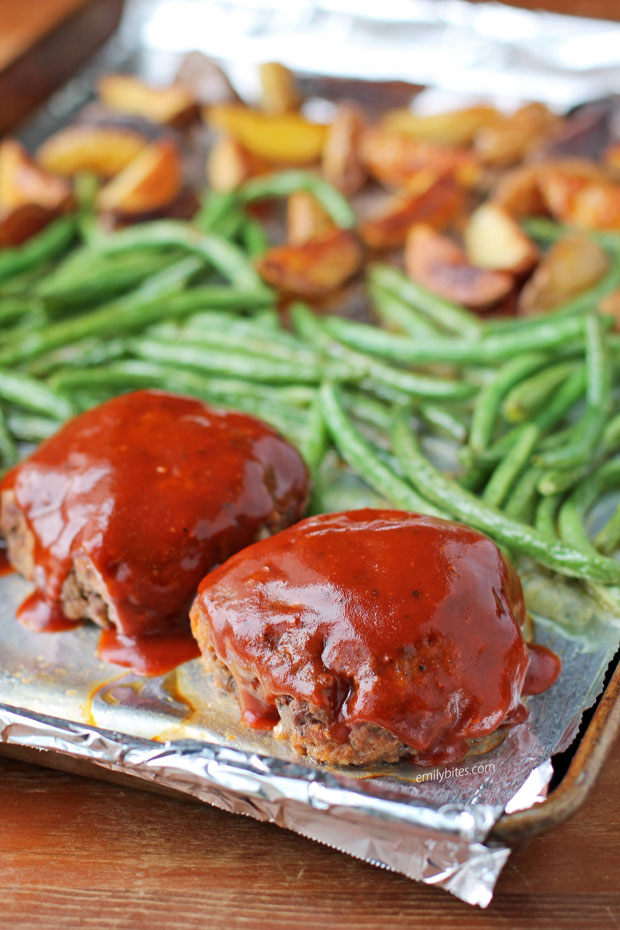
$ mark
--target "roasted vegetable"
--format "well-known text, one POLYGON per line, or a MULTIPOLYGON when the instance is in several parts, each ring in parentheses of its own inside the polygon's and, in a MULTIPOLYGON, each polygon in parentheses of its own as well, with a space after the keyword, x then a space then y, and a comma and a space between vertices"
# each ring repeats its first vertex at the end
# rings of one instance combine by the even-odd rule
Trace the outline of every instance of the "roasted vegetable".
POLYGON ((113 110, 142 117, 155 123, 174 125, 182 124, 193 118, 197 113, 197 105, 195 99, 187 88, 179 83, 164 87, 154 87, 133 76, 118 74, 107 74, 98 82, 98 95, 103 104, 113 110))
POLYGON ((405 241, 409 229, 416 223, 424 223, 435 228, 442 228, 449 224, 463 210, 464 202, 462 189, 449 177, 433 181, 418 193, 404 193, 393 198, 387 210, 377 217, 368 219, 360 226, 360 236, 367 245, 374 249, 388 249, 402 245, 405 241))
POLYGON ((101 125, 89 125, 85 124, 65 128, 48 138, 37 152, 37 160, 45 170, 57 175, 72 176, 84 172, 89 172, 104 177, 112 177, 125 168, 141 151, 148 143, 148 138, 133 129, 101 125))
POLYGON ((208 123, 215 128, 223 131, 238 140, 245 149, 253 155, 275 164, 286 165, 301 165, 318 161, 321 155, 327 129, 324 125, 312 122, 297 113, 290 113, 275 115, 265 114, 239 104, 222 104, 206 108, 205 116, 208 123))
POLYGON ((517 275, 531 270, 538 260, 539 255, 537 247, 505 209, 494 203, 490 202, 481 205, 470 215, 463 234, 466 253, 470 262, 478 267, 493 270, 507 271, 517 275))
POLYGON ((328 128, 322 155, 322 173, 331 184, 347 195, 355 193, 366 181, 366 172, 360 160, 359 147, 360 136, 364 126, 362 111, 353 104, 341 104, 334 119, 328 128))
POLYGON ((181 158, 178 148, 172 140, 162 139, 145 148, 122 172, 101 189, 97 198, 97 207, 102 210, 130 214, 148 213, 172 202, 177 196, 181 188, 182 178, 181 158))
POLYGON ((609 261, 604 250, 590 238, 584 235, 575 234, 564 238, 553 244, 530 279, 526 284, 519 297, 519 311, 524 314, 533 314, 542 313, 554 309, 574 296, 586 290, 600 280, 607 270, 609 261))
POLYGON ((266 282, 275 286, 283 292, 311 297, 324 295, 338 287, 360 268, 363 256, 362 249, 355 236, 347 230, 335 229, 305 244, 279 246, 269 249, 256 263, 259 272, 266 282))
POLYGON ((460 184, 467 187, 475 183, 479 174, 479 164, 476 155, 470 150, 417 139, 406 133, 392 130, 380 126, 368 129, 362 134, 360 142, 360 155, 362 162, 370 174, 382 183, 399 188, 405 187, 412 183, 417 184, 417 176, 422 172, 428 172, 434 177, 451 176, 460 184))
POLYGON ((301 98, 297 88, 296 79, 290 70, 281 64, 274 62, 260 64, 259 73, 261 89, 260 105, 262 110, 266 113, 277 115, 297 110, 301 103, 301 98))

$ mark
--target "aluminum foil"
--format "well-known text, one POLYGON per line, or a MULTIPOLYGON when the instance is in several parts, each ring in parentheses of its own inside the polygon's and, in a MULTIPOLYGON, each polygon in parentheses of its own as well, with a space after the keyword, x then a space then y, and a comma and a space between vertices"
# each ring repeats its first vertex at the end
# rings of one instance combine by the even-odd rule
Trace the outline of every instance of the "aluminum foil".
MULTIPOLYGON (((0 743, 42 749, 176 790, 229 811, 268 820, 367 861, 441 887, 472 904, 487 906, 510 849, 492 838, 492 828, 502 814, 528 808, 544 799, 552 773, 550 755, 569 746, 576 733, 584 710, 594 703, 620 638, 620 620, 602 611, 577 584, 553 577, 525 563, 520 566, 528 605, 537 618, 536 638, 561 654, 563 675, 551 690, 530 700, 530 720, 508 732, 495 749, 455 766, 421 769, 404 763, 370 770, 344 770, 302 764, 285 743, 241 727, 235 700, 215 692, 197 660, 162 678, 144 679, 96 659, 97 631, 88 625, 63 633, 41 635, 24 630, 15 620, 15 608, 29 589, 16 575, 0 580, 0 743)), ((620 25, 517 10, 497 4, 468 5, 460 0, 387 0, 379 7, 356 0, 290 3, 285 0, 176 0, 131 0, 120 34, 90 67, 56 96, 23 135, 31 145, 59 126, 91 95, 95 77, 107 69, 122 67, 161 81, 171 79, 183 54, 196 48, 224 61, 239 90, 251 98, 256 89, 254 64, 264 60, 279 60, 309 74, 424 83, 454 106, 456 91, 488 97, 488 87, 504 99, 541 99, 559 108, 620 90, 620 25)))

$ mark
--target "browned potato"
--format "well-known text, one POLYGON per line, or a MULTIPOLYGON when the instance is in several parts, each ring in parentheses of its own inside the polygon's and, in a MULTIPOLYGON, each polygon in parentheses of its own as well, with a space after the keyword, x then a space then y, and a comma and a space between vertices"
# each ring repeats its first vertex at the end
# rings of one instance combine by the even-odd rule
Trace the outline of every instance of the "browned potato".
POLYGON ((268 170, 267 164, 249 153, 237 140, 229 136, 221 136, 213 145, 207 159, 206 173, 210 186, 215 190, 224 192, 234 190, 250 178, 268 170))
POLYGON ((324 209, 312 194, 304 191, 298 191, 288 197, 287 202, 287 213, 286 217, 287 239, 290 244, 297 245, 302 245, 319 238, 334 228, 333 223, 324 209))
POLYGON ((494 202, 488 202, 478 207, 469 217, 463 233, 466 255, 470 262, 478 267, 493 270, 507 271, 517 275, 531 270, 538 260, 539 252, 533 241, 526 235, 518 224, 504 208, 494 202))
POLYGON ((470 150, 443 145, 414 138, 406 133, 398 132, 381 127, 373 127, 363 132, 360 142, 360 157, 368 172, 383 184, 399 188, 407 187, 411 183, 417 184, 417 176, 422 172, 428 172, 435 177, 442 175, 454 177, 456 181, 466 187, 475 184, 479 174, 478 159, 470 150))
POLYGON ((608 259, 604 250, 588 236, 575 234, 563 238, 553 244, 530 279, 526 284, 519 297, 519 312, 526 315, 540 313, 551 310, 595 284, 605 273, 608 267, 608 259))
POLYGON ((560 123, 560 119, 541 103, 532 103, 522 107, 512 114, 500 117, 490 124, 481 128, 474 136, 474 146, 479 155, 486 164, 498 167, 508 167, 528 155, 557 129, 560 123))
POLYGON ((561 167, 547 169, 540 174, 539 185, 544 202, 552 216, 566 223, 585 229, 599 229, 620 230, 620 184, 604 179, 591 178, 576 174, 561 167))
POLYGON ((517 217, 539 215, 547 212, 538 184, 539 170, 539 163, 530 163, 513 168, 502 175, 492 192, 492 200, 512 215, 517 217))
POLYGON ((616 142, 606 149, 603 156, 605 166, 609 169, 610 173, 615 177, 620 176, 620 142, 616 142))
POLYGON ((474 106, 469 108, 438 113, 430 115, 418 115, 405 108, 389 111, 381 121, 386 128, 406 133, 419 139, 455 146, 467 146, 471 143, 477 131, 484 126, 491 125, 499 118, 498 110, 489 106, 474 106))
POLYGON ((322 173, 330 183, 347 195, 351 195, 361 188, 366 179, 366 173, 359 156, 359 139, 364 126, 362 111, 355 104, 341 104, 333 121, 327 130, 322 156, 322 173))
POLYGON ((275 115, 297 110, 301 103, 301 99, 294 76, 288 68, 276 62, 262 63, 259 68, 259 73, 261 89, 260 105, 263 112, 275 115))
POLYGON ((15 245, 21 243, 37 232, 53 218, 71 207, 73 201, 71 190, 66 181, 46 172, 33 161, 21 144, 14 140, 9 139, 0 144, 0 245, 15 245))
POLYGON ((303 165, 318 161, 322 151, 327 127, 321 124, 311 122, 299 114, 295 113, 272 115, 259 112, 243 105, 223 104, 208 107, 205 112, 205 117, 210 125, 225 132, 239 141, 244 148, 253 155, 272 163, 284 165, 303 165))
POLYGON ((49 137, 37 151, 37 160, 44 169, 52 173, 71 177, 81 172, 91 172, 104 177, 112 177, 127 166, 148 143, 148 139, 139 132, 126 128, 87 124, 67 127, 49 137))
POLYGON ((337 288, 353 275, 360 268, 363 257, 362 249, 357 239, 351 232, 341 229, 335 229, 303 245, 288 245, 273 247, 257 260, 256 264, 259 272, 265 281, 286 293, 315 297, 324 295, 337 288))
POLYGON ((405 256, 406 269, 410 277, 438 295, 476 310, 484 310, 506 298, 514 286, 514 278, 506 272, 481 269, 469 263, 462 249, 453 242, 426 225, 412 226, 407 237, 405 256))
POLYGON ((172 202, 180 192, 182 181, 181 156, 176 145, 170 139, 160 139, 147 147, 119 174, 100 190, 97 200, 97 205, 100 210, 117 212, 125 214, 137 214, 148 213, 172 202))
POLYGON ((191 93, 180 83, 160 88, 151 86, 133 76, 118 74, 107 74, 98 82, 98 95, 103 104, 113 110, 142 117, 155 123, 171 125, 180 125, 192 119, 197 113, 197 104, 191 93))
POLYGON ((463 191, 450 177, 444 177, 433 181, 418 193, 403 193, 392 200, 387 210, 377 217, 366 220, 360 227, 360 236, 366 245, 374 249, 390 249, 403 244, 411 226, 417 223, 424 223, 435 228, 442 228, 449 224, 462 210, 464 205, 463 191))
POLYGON ((200 106, 204 106, 217 103, 228 103, 238 101, 238 96, 221 67, 209 57, 198 51, 193 51, 184 57, 177 74, 175 83, 185 88, 190 95, 200 106))

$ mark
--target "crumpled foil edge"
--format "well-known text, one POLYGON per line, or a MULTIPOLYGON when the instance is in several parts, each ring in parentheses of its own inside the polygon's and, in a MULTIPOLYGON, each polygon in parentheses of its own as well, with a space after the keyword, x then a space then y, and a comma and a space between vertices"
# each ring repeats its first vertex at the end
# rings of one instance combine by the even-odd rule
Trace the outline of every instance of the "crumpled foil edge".
POLYGON ((507 846, 485 841, 501 810, 488 804, 464 808, 449 803, 434 809, 410 799, 405 801, 353 790, 349 780, 326 771, 216 745, 189 740, 160 743, 42 715, 0 704, 0 743, 38 749, 88 761, 101 768, 131 775, 142 781, 158 783, 225 810, 274 823, 370 863, 447 890, 467 903, 486 907, 491 899, 495 882, 511 851, 507 846))

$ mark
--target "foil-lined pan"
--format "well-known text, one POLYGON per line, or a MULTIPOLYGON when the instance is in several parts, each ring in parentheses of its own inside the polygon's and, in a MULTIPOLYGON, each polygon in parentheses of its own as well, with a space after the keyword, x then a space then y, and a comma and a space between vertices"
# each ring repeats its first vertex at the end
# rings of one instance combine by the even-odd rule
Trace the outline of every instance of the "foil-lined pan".
MULTIPOLYGON (((488 905, 497 877, 509 855, 512 836, 536 830, 552 773, 551 755, 566 749, 575 737, 584 711, 595 703, 620 640, 620 619, 605 613, 578 586, 525 564, 520 565, 528 606, 536 618, 536 639, 556 650, 563 660, 563 675, 550 691, 530 699, 530 717, 483 755, 471 755, 460 765, 423 769, 404 763, 372 769, 337 769, 303 764, 283 741, 242 727, 235 701, 216 692, 197 660, 162 678, 144 679, 96 659, 97 630, 86 626, 68 632, 40 635, 19 627, 14 611, 29 588, 16 575, 0 579, 0 742, 8 751, 45 750, 45 762, 66 766, 68 760, 145 784, 174 790, 233 812, 268 820, 367 861, 442 887, 471 904, 488 905)), ((620 25, 536 14, 485 3, 473 7, 459 0, 395 0, 382 4, 380 13, 343 0, 289 4, 275 0, 186 0, 173 6, 159 0, 134 0, 128 7, 121 33, 92 66, 59 94, 24 133, 29 143, 56 129, 91 96, 95 77, 107 69, 125 67, 164 81, 172 76, 183 53, 197 49, 228 60, 229 72, 240 90, 252 96, 248 67, 261 60, 277 59, 313 74, 429 84, 436 88, 484 93, 489 86, 507 97, 530 97, 565 106, 620 89, 620 25), (572 58, 578 53, 581 67, 577 75, 572 58)), ((597 756, 620 718, 620 712, 607 714, 597 756)))

